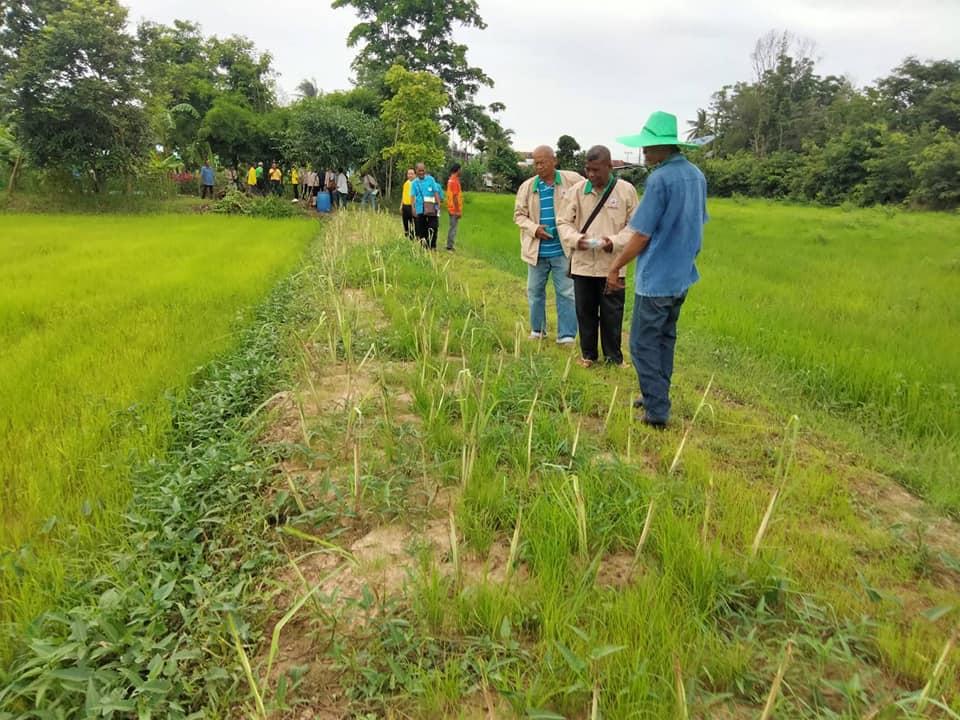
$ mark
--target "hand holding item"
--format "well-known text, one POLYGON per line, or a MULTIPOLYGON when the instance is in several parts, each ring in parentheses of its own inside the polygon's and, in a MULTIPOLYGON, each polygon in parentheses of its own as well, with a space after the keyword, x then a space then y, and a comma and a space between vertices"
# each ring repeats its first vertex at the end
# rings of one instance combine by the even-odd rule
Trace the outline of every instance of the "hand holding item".
POLYGON ((591 250, 600 248, 604 246, 604 241, 599 238, 588 238, 584 236, 578 240, 577 248, 581 250, 591 250))
POLYGON ((610 238, 605 236, 601 240, 603 244, 602 249, 608 253, 612 253, 613 249, 613 242, 610 238))
POLYGON ((605 295, 621 290, 625 289, 625 282, 619 275, 619 270, 615 269, 609 272, 606 281, 606 286, 604 290, 605 295))
POLYGON ((553 239, 551 234, 547 230, 545 225, 539 225, 535 233, 536 238, 542 241, 548 241, 553 239))

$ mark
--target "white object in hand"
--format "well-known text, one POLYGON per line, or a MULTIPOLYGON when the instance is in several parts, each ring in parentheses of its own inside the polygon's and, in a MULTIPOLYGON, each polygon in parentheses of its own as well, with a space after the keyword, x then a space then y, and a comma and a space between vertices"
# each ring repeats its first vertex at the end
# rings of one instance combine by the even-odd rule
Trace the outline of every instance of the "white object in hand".
POLYGON ((592 237, 586 240, 587 247, 590 249, 595 249, 603 247, 605 243, 601 238, 592 237))

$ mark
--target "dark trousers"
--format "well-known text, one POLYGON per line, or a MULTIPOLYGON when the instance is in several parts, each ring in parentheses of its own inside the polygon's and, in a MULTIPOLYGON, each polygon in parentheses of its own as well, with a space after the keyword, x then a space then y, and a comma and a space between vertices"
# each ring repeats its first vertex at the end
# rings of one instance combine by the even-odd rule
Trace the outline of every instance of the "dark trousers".
POLYGON ((651 297, 636 295, 630 337, 630 353, 642 393, 646 419, 652 422, 663 423, 669 419, 671 406, 669 395, 673 371, 677 321, 687 293, 679 296, 651 297))
POLYGON ((410 239, 414 239, 416 235, 415 226, 415 221, 412 206, 410 205, 401 205, 401 212, 404 235, 410 239))
POLYGON ((421 214, 416 216, 415 224, 417 236, 425 248, 435 250, 437 246, 437 239, 439 224, 439 217, 436 215, 425 215, 421 214))
POLYGON ((574 275, 575 301, 582 357, 591 360, 598 361, 598 333, 605 360, 612 363, 619 364, 623 362, 622 345, 621 338, 625 299, 625 290, 620 290, 605 295, 606 278, 574 275))
POLYGON ((214 189, 213 185, 203 185, 201 191, 201 199, 204 199, 208 197, 212 199, 214 195, 213 191, 214 189))

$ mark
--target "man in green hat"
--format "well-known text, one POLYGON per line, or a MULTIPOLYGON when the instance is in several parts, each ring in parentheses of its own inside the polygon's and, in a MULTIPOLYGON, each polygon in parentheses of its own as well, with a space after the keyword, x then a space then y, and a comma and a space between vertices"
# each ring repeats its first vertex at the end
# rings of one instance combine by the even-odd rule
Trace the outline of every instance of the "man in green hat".
POLYGON ((625 287, 619 271, 636 258, 635 281, 635 303, 630 336, 631 359, 638 376, 642 397, 634 406, 645 408, 643 423, 662 429, 669 419, 671 406, 669 394, 673 370, 677 322, 689 287, 700 278, 694 261, 702 246, 703 226, 708 218, 706 208, 706 181, 701 171, 680 152, 680 147, 693 147, 678 138, 676 116, 663 112, 654 112, 639 135, 618 139, 625 145, 643 148, 645 164, 654 168, 647 178, 643 197, 630 222, 633 235, 612 263, 607 279, 607 287, 613 292, 625 287))

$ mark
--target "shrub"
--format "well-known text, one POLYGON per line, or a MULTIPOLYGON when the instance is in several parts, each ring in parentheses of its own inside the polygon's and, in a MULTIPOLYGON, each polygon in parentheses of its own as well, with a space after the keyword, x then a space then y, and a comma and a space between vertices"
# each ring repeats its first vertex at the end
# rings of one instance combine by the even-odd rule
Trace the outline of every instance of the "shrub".
POLYGON ((911 194, 910 199, 922 205, 935 209, 944 209, 957 206, 960 202, 960 137, 942 127, 934 137, 933 141, 923 149, 919 156, 910 166, 917 177, 917 186, 911 194))

